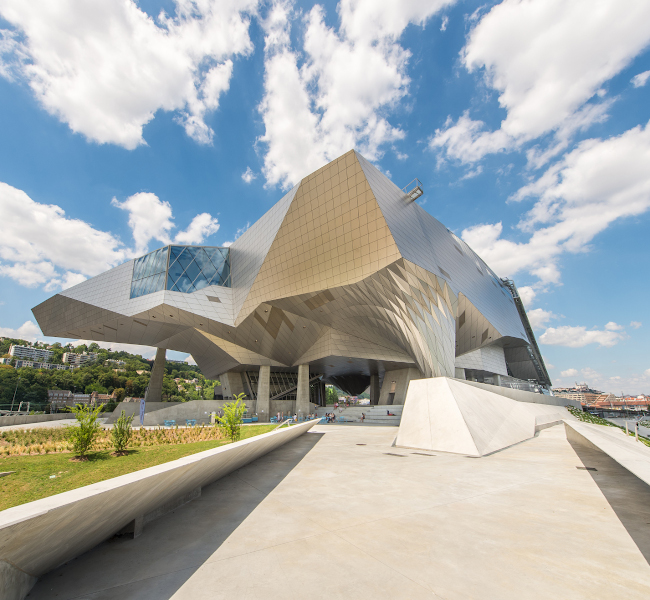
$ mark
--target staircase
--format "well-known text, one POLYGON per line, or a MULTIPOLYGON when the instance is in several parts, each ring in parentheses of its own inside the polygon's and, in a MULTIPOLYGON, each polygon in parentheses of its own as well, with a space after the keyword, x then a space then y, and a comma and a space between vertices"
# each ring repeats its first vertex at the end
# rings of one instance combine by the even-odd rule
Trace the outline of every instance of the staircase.
POLYGON ((339 422, 339 417, 343 417, 346 422, 356 423, 361 424, 361 416, 364 412, 366 417, 362 424, 399 426, 403 409, 403 405, 372 405, 352 406, 345 408, 334 409, 333 404, 326 407, 317 407, 317 415, 320 417, 332 412, 336 415, 337 423, 339 422), (386 411, 390 411, 394 416, 388 416, 386 411))

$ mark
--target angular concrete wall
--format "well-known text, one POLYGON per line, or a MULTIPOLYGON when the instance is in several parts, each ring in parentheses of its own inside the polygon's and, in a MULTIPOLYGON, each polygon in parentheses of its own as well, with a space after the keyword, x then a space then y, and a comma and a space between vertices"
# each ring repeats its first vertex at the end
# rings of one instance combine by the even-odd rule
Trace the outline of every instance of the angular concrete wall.
POLYGON ((73 419, 76 417, 71 413, 57 413, 53 414, 5 416, 0 417, 0 427, 6 426, 28 424, 34 424, 65 419, 73 419))
POLYGON ((305 433, 319 421, 315 420, 282 429, 91 485, 5 510, 0 513, 0 599, 5 600, 22 600, 38 577, 95 546, 122 529, 128 524, 185 495, 220 478, 305 433))
MULTIPOLYGON (((537 430, 575 418, 562 406, 512 400, 499 393, 503 388, 492 386, 493 390, 488 390, 471 385, 466 381, 443 377, 411 381, 409 387, 396 442, 397 446, 478 456, 492 453, 534 436, 537 430)), ((546 396, 532 394, 543 400, 546 396)))

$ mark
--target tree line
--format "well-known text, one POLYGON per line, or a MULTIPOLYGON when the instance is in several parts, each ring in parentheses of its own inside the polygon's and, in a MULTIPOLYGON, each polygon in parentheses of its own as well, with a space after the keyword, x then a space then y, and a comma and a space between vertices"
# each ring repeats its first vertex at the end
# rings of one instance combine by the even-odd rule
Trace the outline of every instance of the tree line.
MULTIPOLYGON (((115 392, 117 402, 127 397, 143 397, 149 382, 152 364, 140 355, 134 355, 124 351, 112 352, 93 344, 77 346, 73 349, 56 344, 50 349, 55 352, 54 360, 47 361, 60 364, 64 352, 89 353, 98 353, 97 359, 71 371, 67 370, 49 370, 26 367, 16 369, 9 365, 0 365, 0 405, 11 404, 15 392, 16 402, 24 401, 43 404, 48 402, 48 390, 68 390, 72 392, 89 394, 94 391, 104 394, 111 394, 115 392), (111 360, 125 361, 125 365, 107 362, 111 360)), ((163 382, 163 401, 185 401, 203 399, 213 399, 215 386, 219 382, 204 378, 198 366, 167 362, 163 382), (180 378, 179 383, 173 380, 180 378)), ((0 344, 0 356, 6 355, 11 345, 32 345, 21 339, 5 339, 0 344)))

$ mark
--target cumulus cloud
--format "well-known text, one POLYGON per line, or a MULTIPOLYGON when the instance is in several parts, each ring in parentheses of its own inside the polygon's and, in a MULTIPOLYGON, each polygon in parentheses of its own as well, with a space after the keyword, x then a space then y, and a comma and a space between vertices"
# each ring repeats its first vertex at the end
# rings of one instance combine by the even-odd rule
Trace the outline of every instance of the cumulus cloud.
POLYGON ((602 347, 612 347, 626 337, 622 327, 619 326, 615 323, 609 322, 603 330, 593 329, 589 330, 585 327, 581 326, 563 326, 555 328, 549 328, 539 337, 539 341, 543 344, 577 348, 583 347, 589 344, 595 343, 602 347))
POLYGON ((4 327, 0 327, 0 336, 10 338, 21 339, 32 342, 43 337, 39 327, 32 321, 28 320, 21 326, 15 329, 4 327))
POLYGON ((257 176, 252 170, 249 165, 246 170, 241 176, 242 179, 245 183, 250 184, 257 176))
POLYGON ((638 321, 631 321, 630 324, 631 327, 635 329, 640 329, 638 328, 642 327, 642 323, 638 321))
POLYGON ((635 88, 641 87, 645 86, 645 85, 650 77, 650 70, 643 72, 636 75, 631 79, 631 82, 635 88))
POLYGON ((172 219, 172 208, 168 202, 160 200, 154 193, 142 192, 133 195, 122 202, 113 197, 111 204, 129 213, 128 224, 132 230, 135 243, 135 254, 145 253, 149 243, 153 238, 167 245, 170 241, 169 232, 174 226, 172 219))
POLYGON ((530 307, 533 303, 536 295, 536 291, 533 287, 529 286, 523 286, 518 289, 519 295, 525 307, 530 307))
POLYGON ((650 18, 650 3, 633 0, 598 0, 505 0, 485 14, 469 34, 467 43, 461 54, 461 62, 469 72, 483 71, 486 85, 497 92, 499 104, 506 114, 498 130, 489 130, 483 121, 474 120, 467 111, 454 122, 450 117, 442 128, 437 130, 430 142, 432 148, 442 150, 445 155, 465 163, 477 161, 487 154, 517 148, 523 144, 552 132, 556 133, 551 152, 533 151, 531 157, 535 166, 539 166, 566 146, 573 133, 605 118, 609 103, 600 99, 605 95, 602 85, 627 66, 650 43, 650 30, 646 25, 650 18))
POLYGON ((174 242, 179 244, 196 245, 201 244, 204 239, 217 232, 220 227, 218 220, 207 213, 202 213, 195 216, 191 223, 185 230, 178 233, 174 238, 174 242))
POLYGON ((263 172, 268 184, 288 188, 305 175, 352 148, 357 148, 372 161, 382 156, 382 145, 404 138, 404 132, 390 124, 385 116, 407 92, 410 81, 406 72, 409 54, 397 41, 409 23, 420 24, 454 0, 407 0, 399 3, 373 0, 341 0, 338 6, 340 23, 338 28, 328 27, 324 10, 319 4, 315 6, 298 23, 304 30, 302 49, 294 48, 290 37, 292 22, 300 18, 289 0, 277 0, 272 6, 264 23, 265 39, 265 63, 264 96, 259 108, 266 131, 259 140, 265 147, 263 172))
POLYGON ((562 371, 561 372, 561 376, 564 377, 572 377, 578 375, 578 371, 573 368, 572 368, 562 371))
POLYGON ((446 31, 447 26, 449 22, 449 18, 448 16, 444 16, 441 22, 440 31, 446 31))
POLYGON ((218 108, 220 96, 229 88, 234 58, 252 52, 252 44, 249 37, 249 16, 256 10, 257 0, 176 0, 174 16, 161 12, 155 20, 141 10, 134 0, 94 3, 91 11, 86 0, 71 0, 64 2, 5 0, 0 7, 0 14, 14 29, 0 30, 0 77, 25 80, 42 106, 75 131, 98 143, 111 143, 132 149, 144 143, 143 128, 159 110, 174 112, 177 120, 198 143, 210 143, 214 133, 205 121, 206 114, 218 108))
POLYGON ((518 229, 525 234, 532 232, 527 242, 514 242, 504 238, 502 223, 481 224, 462 231, 462 238, 500 275, 514 276, 518 272, 525 270, 535 275, 543 282, 558 282, 560 278, 558 260, 563 252, 585 252, 594 237, 618 219, 641 214, 650 209, 650 171, 646 168, 650 161, 650 122, 644 127, 638 126, 620 135, 603 140, 597 139, 585 140, 537 179, 517 192, 511 200, 518 201, 528 198, 536 198, 535 204, 519 223, 518 229))
MULTIPOLYGON (((113 199, 112 204, 129 213, 128 222, 133 234, 134 247, 130 248, 121 239, 109 232, 102 231, 81 220, 68 217, 60 206, 37 203, 23 191, 0 181, 0 221, 3 225, 3 232, 0 238, 0 275, 9 277, 27 287, 44 286, 46 291, 70 287, 147 251, 150 242, 155 239, 164 244, 169 243, 174 226, 171 206, 152 193, 137 193, 122 202, 113 199)), ((218 221, 205 212, 196 216, 186 229, 175 234, 175 242, 186 244, 198 244, 219 229, 218 221)))
POLYGON ((550 311, 545 310, 540 308, 528 310, 527 315, 532 328, 535 329, 540 329, 543 327, 545 327, 548 322, 556 317, 556 315, 550 311))
POLYGON ((23 285, 33 287, 57 280, 64 281, 71 277, 93 276, 127 259, 127 250, 117 237, 110 233, 98 230, 86 222, 66 216, 65 211, 58 206, 37 203, 24 192, 0 181, 0 222, 4 233, 0 237, 0 274, 11 277, 23 285))

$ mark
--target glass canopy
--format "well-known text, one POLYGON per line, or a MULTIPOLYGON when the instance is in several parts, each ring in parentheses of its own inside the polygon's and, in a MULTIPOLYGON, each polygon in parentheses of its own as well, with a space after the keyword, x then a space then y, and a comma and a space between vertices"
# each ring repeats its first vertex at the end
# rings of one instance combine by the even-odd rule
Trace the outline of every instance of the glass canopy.
POLYGON ((230 287, 230 257, 229 248, 211 247, 183 246, 172 245, 157 250, 135 260, 130 297, 134 298, 165 289, 185 293, 190 293, 211 285, 230 287))

